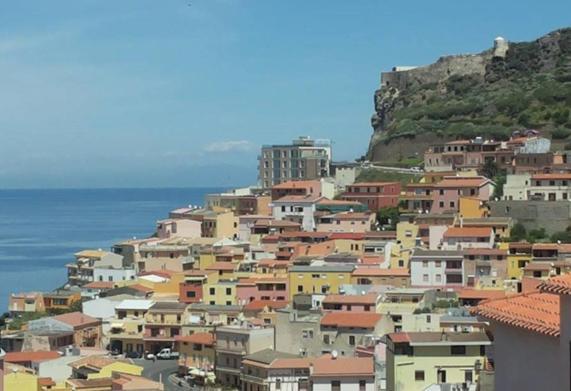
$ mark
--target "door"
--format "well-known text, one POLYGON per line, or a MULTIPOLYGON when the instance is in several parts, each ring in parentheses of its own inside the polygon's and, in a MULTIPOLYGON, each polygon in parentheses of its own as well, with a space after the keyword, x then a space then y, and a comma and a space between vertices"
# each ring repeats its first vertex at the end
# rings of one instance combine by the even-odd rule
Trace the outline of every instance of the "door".
POLYGON ((437 380, 439 384, 447 383, 446 382, 446 371, 444 370, 438 370, 437 373, 437 380))

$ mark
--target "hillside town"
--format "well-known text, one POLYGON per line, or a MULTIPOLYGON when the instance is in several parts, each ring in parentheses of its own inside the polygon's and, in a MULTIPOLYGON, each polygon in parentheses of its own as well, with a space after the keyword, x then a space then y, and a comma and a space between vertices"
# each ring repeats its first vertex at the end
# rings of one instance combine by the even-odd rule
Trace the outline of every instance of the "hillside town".
POLYGON ((570 385, 571 283, 571 158, 567 152, 553 152, 551 140, 535 130, 515 131, 507 142, 479 137, 433 144, 415 166, 382 168, 363 159, 353 162, 334 161, 331 141, 301 137, 288 144, 262 146, 258 160, 258 184, 206 196, 203 206, 185 205, 165 213, 164 219, 149 223, 149 236, 115 243, 108 249, 89 248, 78 252, 66 263, 67 283, 49 292, 13 292, 1 322, 0 391, 222 390, 263 391, 439 391, 569 390, 570 385))

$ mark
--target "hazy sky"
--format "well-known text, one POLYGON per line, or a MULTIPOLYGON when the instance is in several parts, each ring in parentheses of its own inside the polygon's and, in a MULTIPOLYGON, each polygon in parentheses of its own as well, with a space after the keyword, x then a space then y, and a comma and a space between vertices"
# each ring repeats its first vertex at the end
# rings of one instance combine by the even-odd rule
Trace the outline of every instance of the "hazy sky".
POLYGON ((354 159, 365 152, 371 132, 370 117, 373 111, 373 92, 377 88, 380 71, 395 65, 415 65, 429 63, 441 55, 480 51, 489 47, 497 34, 515 41, 532 39, 551 30, 570 25, 571 0, 447 1, 307 0, 0 0, 0 188, 15 187, 189 186, 244 184, 255 181, 258 149, 261 144, 284 143, 299 135, 333 139, 335 159, 354 159))

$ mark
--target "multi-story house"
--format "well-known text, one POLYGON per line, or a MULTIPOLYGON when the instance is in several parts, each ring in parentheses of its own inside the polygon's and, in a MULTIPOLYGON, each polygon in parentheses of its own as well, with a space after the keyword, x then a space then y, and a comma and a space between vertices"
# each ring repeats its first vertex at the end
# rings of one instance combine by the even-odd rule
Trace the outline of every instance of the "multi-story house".
POLYGON ((94 267, 110 267, 120 269, 125 266, 122 256, 111 252, 99 250, 85 250, 75 254, 76 259, 74 263, 70 263, 66 265, 68 272, 68 283, 71 285, 82 285, 94 281, 94 267))
POLYGON ((272 202, 272 215, 277 220, 287 220, 301 224, 302 230, 309 232, 314 231, 316 225, 314 216, 316 209, 316 205, 323 197, 314 195, 301 196, 296 195, 294 196, 286 196, 272 202))
POLYGON ((323 294, 334 293, 339 293, 342 285, 350 282, 351 274, 356 266, 351 264, 349 265, 317 265, 301 266, 295 265, 289 268, 289 284, 290 300, 291 302, 296 294, 310 294, 319 293, 323 294))
POLYGON ((175 337, 182 334, 183 317, 187 305, 183 303, 173 302, 155 302, 148 310, 144 318, 145 321, 143 338, 145 347, 145 351, 152 353, 156 353, 163 348, 174 348, 175 344, 175 337))
POLYGON ((171 211, 169 217, 176 219, 188 219, 200 222, 201 224, 201 237, 214 238, 233 238, 238 236, 238 218, 232 210, 225 208, 214 207, 213 209, 191 208, 183 208, 171 211))
POLYGON ((467 287, 492 288, 503 288, 503 281, 508 278, 508 252, 504 249, 469 248, 464 250, 463 271, 463 280, 467 287))
POLYGON ((444 232, 442 242, 442 249, 447 250, 459 250, 473 248, 493 249, 495 242, 495 235, 491 227, 450 227, 444 232))
POLYGON ((258 158, 259 162, 259 171, 258 178, 260 185, 264 188, 268 188, 286 181, 295 180, 310 180, 328 177, 330 172, 330 164, 332 156, 331 143, 327 140, 313 140, 308 137, 300 137, 291 144, 287 145, 266 145, 262 146, 261 153, 258 158))
POLYGON ((426 250, 416 249, 410 261, 411 279, 411 285, 417 287, 458 287, 463 285, 463 251, 426 250))
POLYGON ((312 361, 313 366, 310 377, 313 391, 373 391, 377 389, 374 360, 373 357, 341 357, 334 353, 317 358, 312 361))
POLYGON ((321 196, 330 199, 334 197, 335 193, 334 184, 322 178, 317 180, 294 180, 280 183, 280 184, 272 186, 271 191, 271 198, 273 201, 288 196, 321 196))
POLYGON ((65 314, 33 320, 28 323, 28 330, 34 332, 45 332, 47 330, 60 330, 63 332, 73 332, 73 344, 77 347, 90 347, 101 348, 102 328, 102 321, 91 317, 80 312, 72 312, 65 314))
POLYGON ((489 327, 494 336, 493 360, 495 369, 494 384, 496 390, 509 390, 528 391, 542 389, 558 391, 568 390, 571 386, 570 356, 571 324, 571 276, 567 275, 552 278, 539 285, 539 292, 516 295, 497 300, 487 300, 474 309, 473 313, 490 323, 489 327))
POLYGON ((363 233, 369 231, 373 228, 376 221, 376 214, 368 212, 339 212, 341 213, 320 215, 316 216, 316 230, 320 232, 359 232, 363 233))
POLYGON ((209 271, 191 270, 184 273, 184 281, 180 283, 179 297, 179 301, 186 304, 202 302, 204 297, 204 289, 210 275, 214 277, 215 271, 209 271))
POLYGON ((182 335, 175 337, 176 345, 176 350, 180 355, 178 364, 179 366, 179 374, 186 376, 189 372, 189 368, 197 368, 203 371, 213 372, 215 363, 215 337, 213 333, 209 332, 196 332, 190 335, 182 335))
POLYGON ((433 199, 432 207, 430 213, 442 213, 448 211, 457 212, 459 209, 460 198, 467 197, 477 199, 483 202, 488 201, 492 195, 494 190, 494 184, 490 179, 483 177, 475 177, 447 176, 441 181, 433 185, 432 195, 433 199))
POLYGON ((28 292, 24 293, 12 293, 9 298, 9 305, 8 309, 12 315, 16 315, 24 313, 35 312, 44 312, 45 310, 44 301, 42 293, 38 292, 28 292))
POLYGON ((380 285, 404 288, 410 286, 410 270, 407 268, 390 268, 386 269, 375 267, 358 267, 351 273, 351 283, 359 285, 380 285))
POLYGON ((400 182, 364 182, 360 183, 357 183, 347 186, 347 190, 341 196, 342 200, 359 202, 367 206, 370 211, 375 212, 385 207, 394 207, 398 206, 399 199, 401 188, 400 182))
POLYGON ((434 384, 469 384, 477 382, 479 370, 483 367, 486 356, 486 347, 492 345, 489 337, 483 332, 472 333, 438 332, 403 332, 386 335, 386 361, 387 391, 421 391, 434 384))
POLYGON ((310 380, 309 382, 311 360, 306 358, 301 358, 295 355, 268 349, 266 349, 246 356, 242 362, 241 380, 243 385, 242 390, 255 390, 278 391, 287 389, 293 391, 310 391, 310 380))
POLYGON ((221 385, 241 388, 241 370, 242 362, 246 356, 267 349, 275 350, 275 341, 274 328, 261 328, 246 324, 238 326, 226 326, 218 327, 215 332, 216 346, 216 378, 221 385))
POLYGON ((221 208, 225 208, 233 211, 237 216, 250 215, 269 215, 271 212, 269 205, 271 201, 271 197, 264 193, 253 193, 250 189, 246 193, 242 194, 238 192, 211 194, 206 195, 206 206, 208 209, 221 208))
POLYGON ((281 277, 269 277, 262 277, 242 279, 239 280, 236 289, 236 293, 238 304, 243 305, 255 301, 285 301, 289 299, 288 282, 287 276, 281 277))
POLYGON ((110 347, 112 351, 119 353, 139 352, 142 356, 145 350, 144 341, 144 333, 145 317, 150 308, 155 304, 152 300, 144 300, 128 299, 120 302, 115 308, 115 314, 114 318, 110 320, 110 328, 108 336, 110 341, 110 347))
POLYGON ((341 312, 376 312, 377 303, 379 299, 379 295, 374 293, 369 294, 355 295, 347 295, 331 294, 326 296, 322 303, 322 307, 324 311, 341 312))
POLYGON ((193 238, 201 237, 201 224, 199 221, 187 219, 176 219, 170 218, 157 221, 156 226, 156 236, 160 239, 168 239, 172 237, 193 238))
POLYGON ((508 175, 506 183, 504 187, 504 191, 503 200, 523 200, 546 201, 554 201, 567 200, 571 199, 571 173, 549 173, 533 174, 526 173, 515 175, 508 175))

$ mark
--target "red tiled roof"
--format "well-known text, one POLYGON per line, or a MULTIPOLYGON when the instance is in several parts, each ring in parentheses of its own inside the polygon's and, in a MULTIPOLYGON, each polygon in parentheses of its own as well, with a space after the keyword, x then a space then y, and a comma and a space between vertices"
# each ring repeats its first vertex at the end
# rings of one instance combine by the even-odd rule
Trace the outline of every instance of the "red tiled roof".
POLYGON ((329 238, 332 240, 339 240, 343 239, 348 240, 364 240, 365 238, 365 233, 361 233, 341 232, 336 232, 331 234, 329 238))
POLYGON ((571 274, 565 274, 557 277, 553 277, 539 285, 539 289, 543 292, 551 293, 559 295, 571 295, 571 274))
POLYGON ((153 289, 150 288, 140 284, 132 284, 134 285, 129 285, 126 287, 131 288, 144 293, 149 293, 153 292, 153 289))
POLYGON ((320 324, 323 326, 346 327, 374 328, 381 319, 381 315, 376 313, 339 312, 331 312, 322 316, 320 324))
POLYGON ((444 179, 436 184, 435 187, 440 188, 451 188, 474 187, 480 187, 492 181, 488 179, 483 177, 445 177, 444 179))
POLYGON ((214 346, 215 338, 214 334, 206 332, 198 332, 192 334, 188 336, 179 336, 181 335, 175 337, 175 341, 180 342, 186 342, 205 345, 208 346, 214 346))
POLYGON ((260 311, 267 307, 273 309, 285 308, 290 303, 287 301, 283 301, 261 300, 254 300, 244 306, 244 310, 249 311, 260 311))
POLYGON ((52 319, 65 323, 75 328, 78 327, 89 326, 99 324, 101 324, 101 321, 97 319, 84 314, 80 312, 73 312, 59 315, 52 317, 52 319))
POLYGON ((547 335, 559 337, 560 333, 560 319, 559 296, 547 293, 533 293, 514 296, 503 299, 493 300, 484 302, 471 310, 471 312, 488 319, 493 320, 511 326, 517 327, 547 335))
POLYGON ((493 229, 490 227, 451 227, 444 233, 444 237, 453 237, 457 238, 470 237, 487 237, 491 236, 493 229))
POLYGON ((83 288, 94 289, 111 289, 114 287, 114 283, 109 281, 94 281, 84 285, 83 284, 83 288))
POLYGON ((313 360, 314 359, 308 358, 277 358, 270 364, 270 368, 275 369, 296 369, 309 368, 313 360))
POLYGON ((41 377, 39 378, 38 379, 38 383, 40 387, 48 387, 55 386, 56 384, 56 382, 50 377, 41 377))
POLYGON ((385 276, 390 277, 390 276, 399 277, 406 277, 410 276, 409 270, 405 268, 383 269, 379 268, 375 268, 357 267, 352 273, 353 276, 366 276, 377 277, 375 276, 381 277, 385 276))
POLYGON ((396 333, 392 333, 388 334, 388 338, 390 338, 393 342, 394 343, 409 343, 410 341, 410 337, 409 339, 408 333, 404 332, 398 332, 396 333))
POLYGON ((571 173, 548 173, 546 174, 540 174, 532 175, 531 179, 534 180, 571 180, 571 173))
POLYGON ((359 357, 340 357, 334 358, 330 355, 326 355, 313 360, 313 371, 312 376, 317 377, 326 377, 333 376, 337 377, 350 376, 374 376, 374 363, 372 357, 363 358, 359 357))
POLYGON ((4 358, 4 361, 10 363, 16 363, 33 362, 46 361, 56 359, 60 357, 59 352, 55 351, 24 351, 20 352, 7 352, 4 358))

